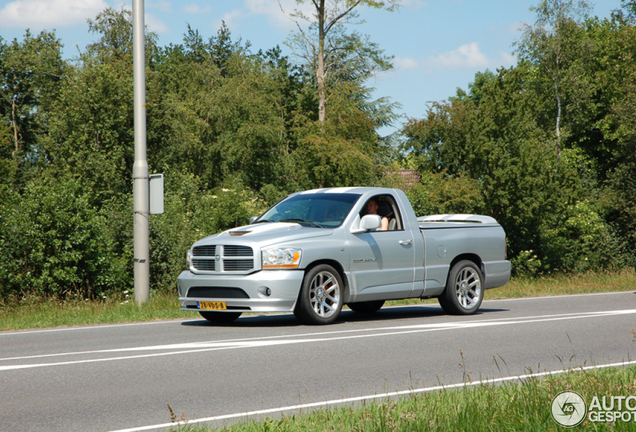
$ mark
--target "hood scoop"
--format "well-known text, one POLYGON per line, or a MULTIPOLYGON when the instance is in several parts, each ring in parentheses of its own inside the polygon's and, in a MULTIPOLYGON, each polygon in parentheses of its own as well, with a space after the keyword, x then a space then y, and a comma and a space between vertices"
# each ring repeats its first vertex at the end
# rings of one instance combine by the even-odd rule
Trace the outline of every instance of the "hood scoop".
POLYGON ((223 235, 236 236, 252 235, 268 234, 285 231, 300 229, 300 225, 296 223, 270 223, 268 224, 259 224, 240 227, 235 228, 224 232, 223 235))

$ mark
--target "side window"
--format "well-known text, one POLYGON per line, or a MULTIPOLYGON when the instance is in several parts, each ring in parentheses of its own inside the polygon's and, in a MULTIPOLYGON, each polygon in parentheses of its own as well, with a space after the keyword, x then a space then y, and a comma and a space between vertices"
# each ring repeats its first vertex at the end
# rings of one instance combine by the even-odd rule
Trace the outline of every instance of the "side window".
POLYGON ((381 216, 385 224, 385 226, 388 220, 387 231, 394 231, 403 230, 404 227, 400 212, 393 196, 389 195, 378 195, 369 199, 360 213, 361 217, 367 214, 377 214, 381 216))

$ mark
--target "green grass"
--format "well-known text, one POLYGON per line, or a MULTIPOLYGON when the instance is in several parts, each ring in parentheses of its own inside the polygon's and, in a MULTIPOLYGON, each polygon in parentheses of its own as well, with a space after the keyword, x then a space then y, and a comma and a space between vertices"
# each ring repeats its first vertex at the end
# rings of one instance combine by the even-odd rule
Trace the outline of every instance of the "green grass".
MULTIPOLYGON (((151 291, 150 301, 140 308, 135 304, 131 294, 122 294, 101 300, 67 299, 36 297, 0 301, 0 331, 48 327, 90 325, 112 323, 148 321, 167 319, 199 317, 197 313, 180 311, 176 292, 161 292, 151 291)), ((504 287, 485 291, 485 299, 527 297, 569 294, 636 290, 636 273, 630 268, 620 272, 608 273, 589 273, 578 275, 556 275, 534 279, 514 278, 504 287)), ((435 299, 427 300, 410 299, 386 302, 390 305, 417 304, 436 301, 435 299)))
POLYGON ((619 272, 589 273, 569 275, 565 274, 559 274, 532 279, 526 278, 514 278, 503 287, 485 291, 485 299, 530 297, 587 293, 597 293, 636 290, 636 273, 633 268, 626 268, 619 272))
POLYGON ((62 300, 57 298, 33 297, 0 303, 0 331, 9 330, 102 324, 147 321, 181 318, 192 318, 194 314, 179 310, 178 293, 152 292, 148 303, 140 307, 136 305, 132 294, 123 294, 109 298, 99 300, 73 299, 62 300))
MULTIPOLYGON (((503 287, 485 290, 485 300, 494 299, 532 297, 590 293, 615 292, 636 290, 636 272, 630 267, 617 272, 596 273, 592 272, 581 274, 558 274, 536 278, 513 278, 503 287)), ((437 303, 437 299, 431 299, 423 301, 414 299, 388 301, 386 305, 398 305, 428 303, 437 303)))
MULTIPOLYGON (((337 431, 341 432, 386 431, 563 431, 567 429, 557 424, 551 416, 551 400, 560 393, 567 390, 579 393, 589 406, 593 396, 630 396, 636 394, 636 366, 625 368, 612 368, 584 371, 572 371, 568 373, 540 378, 529 378, 516 382, 506 382, 500 385, 484 384, 463 387, 461 391, 451 390, 442 390, 416 394, 398 400, 388 399, 364 404, 360 407, 344 406, 285 415, 280 418, 260 421, 246 421, 217 429, 196 425, 175 426, 171 430, 186 432, 202 432, 216 430, 226 432, 242 432, 273 431, 288 432, 337 431)), ((587 419, 573 430, 594 431, 636 431, 636 422, 596 423, 587 419)))

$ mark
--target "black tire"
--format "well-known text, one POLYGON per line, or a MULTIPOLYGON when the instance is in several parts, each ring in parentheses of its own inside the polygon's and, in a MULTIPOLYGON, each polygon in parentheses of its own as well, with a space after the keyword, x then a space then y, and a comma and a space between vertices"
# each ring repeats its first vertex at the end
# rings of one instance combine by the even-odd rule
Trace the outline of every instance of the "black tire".
POLYGON ((199 311, 200 315, 204 318, 210 322, 217 323, 227 323, 232 322, 239 318, 242 313, 240 312, 223 312, 203 311, 199 311))
POLYGON ((371 301, 351 303, 347 305, 351 310, 357 313, 364 314, 370 314, 378 311, 384 305, 385 301, 383 299, 378 301, 371 301))
POLYGON ((455 315, 468 315, 476 313, 482 302, 484 293, 483 286, 483 277, 479 267, 473 262, 466 259, 455 264, 452 268, 449 274, 445 290, 438 299, 441 306, 447 313, 455 315))
POLYGON ((305 324, 320 325, 333 323, 338 317, 342 308, 344 293, 344 285, 340 275, 334 268, 329 265, 323 264, 312 268, 305 275, 297 304, 294 313, 299 320, 305 324))

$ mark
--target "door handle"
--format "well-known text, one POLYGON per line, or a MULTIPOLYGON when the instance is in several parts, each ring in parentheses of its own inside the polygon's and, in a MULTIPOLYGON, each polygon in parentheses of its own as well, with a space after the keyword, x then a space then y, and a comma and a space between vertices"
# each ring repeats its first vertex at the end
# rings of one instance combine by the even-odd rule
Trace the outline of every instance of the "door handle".
POLYGON ((405 246, 411 245, 412 244, 412 240, 411 239, 408 239, 404 240, 399 240, 399 244, 405 246))

